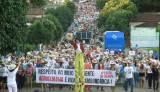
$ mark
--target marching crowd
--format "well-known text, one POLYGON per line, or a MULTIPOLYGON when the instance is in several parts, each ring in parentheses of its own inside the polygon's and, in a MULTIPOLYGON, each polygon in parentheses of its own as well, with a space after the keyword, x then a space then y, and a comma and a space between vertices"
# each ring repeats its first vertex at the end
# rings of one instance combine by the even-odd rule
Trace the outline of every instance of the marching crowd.
MULTIPOLYGON (((136 87, 144 88, 144 86, 147 82, 149 89, 153 89, 154 92, 158 91, 160 76, 159 71, 160 73, 160 62, 158 58, 158 56, 154 56, 153 53, 145 52, 140 51, 136 49, 130 51, 134 51, 135 53, 134 55, 130 55, 129 52, 115 52, 111 51, 103 50, 103 47, 95 45, 93 45, 83 44, 83 52, 85 56, 85 63, 84 65, 85 69, 107 70, 111 70, 116 71, 116 83, 120 83, 126 92, 128 91, 128 84, 131 88, 131 92, 133 92, 133 89, 136 87)), ((9 54, 5 56, 1 56, 0 62, 1 60, 0 68, 2 69, 3 67, 9 73, 7 78, 8 78, 6 82, 6 78, 7 74, 5 73, 2 74, 0 71, 0 83, 0 88, 3 88, 3 83, 7 83, 8 89, 10 90, 10 88, 15 88, 13 92, 17 92, 15 86, 10 86, 10 84, 14 83, 14 85, 18 85, 17 86, 20 91, 23 87, 33 88, 32 84, 36 83, 35 82, 35 69, 39 67, 43 67, 57 69, 74 69, 74 65, 75 55, 76 52, 74 47, 70 42, 67 41, 61 42, 56 46, 52 47, 52 46, 45 47, 41 50, 37 51, 32 51, 28 52, 24 55, 20 56, 16 56, 15 54, 9 54), (17 80, 15 82, 13 76, 14 75, 16 75, 17 80), (8 67, 8 69, 7 69, 4 67, 8 67), (14 65, 17 64, 16 66, 14 65)), ((98 14, 98 12, 94 4, 90 2, 86 2, 88 3, 79 4, 78 7, 78 11, 75 17, 74 21, 69 29, 69 31, 73 32, 82 31, 96 31, 95 21, 98 14)), ((85 88, 86 90, 91 91, 93 86, 87 86, 86 84, 85 88)), ((100 87, 96 86, 97 90, 105 91, 103 86, 100 87)), ((117 86, 112 86, 114 87, 111 87, 112 92, 115 92, 115 87, 117 86)), ((64 87, 60 85, 58 86, 61 90, 64 87)), ((49 89, 51 86, 53 85, 49 85, 49 89)))
POLYGON ((96 20, 98 16, 99 13, 95 6, 93 2, 87 2, 85 3, 81 3, 77 5, 77 12, 74 17, 74 20, 72 24, 69 28, 70 33, 71 32, 84 31, 95 31, 97 30, 96 25, 96 20))
MULTIPOLYGON (((127 51, 127 55, 123 52, 114 53, 112 52, 104 51, 102 47, 96 46, 92 46, 85 44, 84 43, 84 48, 83 46, 85 57, 85 63, 84 65, 85 69, 109 70, 111 70, 109 69, 116 71, 117 77, 117 82, 118 82, 122 83, 125 90, 125 91, 129 90, 127 89, 129 83, 131 87, 131 92, 133 92, 133 88, 136 87, 144 88, 144 83, 146 83, 145 80, 149 81, 148 82, 148 87, 149 89, 153 88, 155 90, 154 91, 158 90, 159 82, 160 62, 159 62, 157 57, 153 58, 152 54, 140 52, 138 50, 136 51, 134 56, 130 56, 127 51)), ((49 48, 45 49, 42 51, 36 51, 28 52, 26 55, 18 57, 13 54, 10 54, 5 57, 1 57, 1 61, 7 65, 11 64, 16 64, 17 62, 21 62, 21 65, 19 66, 19 70, 17 74, 17 85, 20 90, 24 85, 28 85, 31 89, 32 87, 32 83, 35 79, 35 69, 38 67, 42 67, 60 69, 74 69, 75 50, 71 43, 67 42, 62 42, 57 46, 53 48, 49 48)), ((86 90, 91 90, 91 86, 86 86, 86 90)), ((1 76, 0 80, 2 84, 4 77, 1 76)), ((112 87, 112 92, 114 92, 115 87, 112 87)), ((105 91, 103 87, 101 87, 101 91, 105 91)), ((98 86, 97 89, 99 88, 98 86)))

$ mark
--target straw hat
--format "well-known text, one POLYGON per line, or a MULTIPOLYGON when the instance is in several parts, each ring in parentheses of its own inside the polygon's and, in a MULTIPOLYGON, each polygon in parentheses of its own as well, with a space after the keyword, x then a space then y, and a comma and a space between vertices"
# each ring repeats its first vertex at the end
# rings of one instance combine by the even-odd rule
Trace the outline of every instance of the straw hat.
POLYGON ((69 41, 73 40, 74 38, 74 37, 73 33, 67 33, 66 35, 66 39, 69 41))
POLYGON ((31 63, 32 62, 36 61, 36 59, 30 59, 31 63))
POLYGON ((14 64, 10 64, 9 66, 8 64, 8 69, 11 70, 15 69, 16 67, 16 65, 14 64))
POLYGON ((38 59, 39 59, 43 58, 42 57, 38 55, 39 56, 34 57, 38 59))
POLYGON ((49 58, 53 58, 53 55, 51 54, 47 56, 51 57, 49 58))
POLYGON ((29 56, 32 56, 32 53, 31 52, 27 52, 28 57, 29 56))
POLYGON ((38 56, 43 57, 45 56, 45 53, 43 52, 39 52, 38 56))

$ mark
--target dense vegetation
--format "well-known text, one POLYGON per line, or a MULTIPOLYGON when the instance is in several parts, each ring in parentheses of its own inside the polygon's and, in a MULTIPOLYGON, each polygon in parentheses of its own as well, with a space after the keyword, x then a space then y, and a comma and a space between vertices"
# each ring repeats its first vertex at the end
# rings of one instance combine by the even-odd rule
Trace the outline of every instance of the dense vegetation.
POLYGON ((55 44, 60 40, 63 35, 64 31, 67 31, 67 29, 70 25, 73 20, 74 13, 76 12, 76 7, 73 2, 71 2, 67 0, 65 1, 64 5, 58 7, 53 9, 54 8, 50 9, 47 10, 45 16, 40 19, 33 21, 32 25, 31 26, 27 26, 27 17, 26 19, 27 12, 29 8, 37 7, 42 8, 47 4, 46 1, 47 0, 1 0, 0 7, 0 12, 1 10, 0 17, 0 28, 1 26, 0 33, 0 41, 1 39, 0 46, 0 54, 6 54, 12 52, 19 51, 26 52, 35 49, 35 46, 41 43, 44 44, 55 44))
POLYGON ((26 0, 1 0, 0 7, 0 12, 1 10, 0 17, 0 28, 1 26, 0 31, 0 53, 5 54, 9 52, 12 52, 19 48, 22 43, 23 43, 24 39, 24 35, 27 27, 26 22, 26 18, 25 16, 27 12, 27 8, 28 9, 26 0))
POLYGON ((102 10, 105 5, 105 3, 109 0, 96 0, 96 5, 97 9, 101 10, 101 8, 102 10))
POLYGON ((159 13, 160 9, 160 0, 130 0, 133 1, 135 3, 140 13, 141 12, 157 12, 158 11, 159 13))

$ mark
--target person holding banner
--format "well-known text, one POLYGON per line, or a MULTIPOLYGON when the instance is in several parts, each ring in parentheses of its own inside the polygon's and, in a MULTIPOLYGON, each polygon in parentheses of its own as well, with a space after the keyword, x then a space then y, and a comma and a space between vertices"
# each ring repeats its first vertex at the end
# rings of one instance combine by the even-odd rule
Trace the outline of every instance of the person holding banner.
MULTIPOLYGON (((98 70, 104 70, 104 63, 101 58, 98 63, 98 70)), ((100 87, 102 92, 103 90, 104 92, 104 87, 103 86, 100 87)), ((99 87, 99 85, 97 88, 98 91, 99 87)))
MULTIPOLYGON (((115 62, 113 61, 111 61, 110 64, 110 70, 112 71, 116 71, 116 76, 118 75, 117 72, 117 70, 115 66, 115 62)), ((111 91, 114 92, 115 92, 115 86, 111 86, 111 91)), ((118 81, 118 77, 115 78, 117 78, 118 81)), ((115 85, 116 85, 116 84, 115 83, 115 85)))
MULTIPOLYGON (((85 59, 85 69, 89 69, 87 70, 92 69, 93 69, 93 67, 90 59, 88 57, 86 61, 85 59)), ((91 91, 91 86, 89 85, 85 85, 85 89, 89 91, 91 91)))

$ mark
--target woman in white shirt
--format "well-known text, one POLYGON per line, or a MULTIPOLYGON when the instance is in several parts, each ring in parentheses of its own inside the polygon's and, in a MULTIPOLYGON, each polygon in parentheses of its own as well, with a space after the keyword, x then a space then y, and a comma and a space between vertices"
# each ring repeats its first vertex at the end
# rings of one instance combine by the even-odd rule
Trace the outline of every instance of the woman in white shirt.
POLYGON ((8 91, 11 92, 17 92, 17 88, 16 77, 17 72, 20 65, 20 62, 18 65, 12 64, 7 67, 7 83, 8 91))

